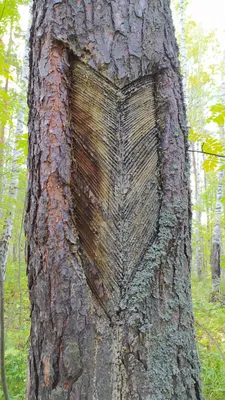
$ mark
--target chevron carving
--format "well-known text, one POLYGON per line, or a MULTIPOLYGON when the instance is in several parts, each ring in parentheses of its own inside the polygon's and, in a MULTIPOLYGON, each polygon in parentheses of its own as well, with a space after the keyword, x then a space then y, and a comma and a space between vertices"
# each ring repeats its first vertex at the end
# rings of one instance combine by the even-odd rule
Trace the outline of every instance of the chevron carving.
MULTIPOLYGON (((159 211, 158 180, 157 174, 158 166, 158 149, 155 110, 153 91, 153 79, 148 76, 132 83, 120 90, 101 75, 77 60, 72 66, 72 80, 71 101, 72 119, 71 123, 74 140, 73 146, 74 154, 74 202, 77 228, 83 253, 96 272, 93 274, 99 276, 110 294, 114 291, 119 292, 122 282, 128 282, 142 257, 153 240, 159 211)), ((85 270, 89 281, 93 281, 93 276, 89 275, 90 268, 85 270)), ((95 284, 95 292, 99 290, 95 284)))

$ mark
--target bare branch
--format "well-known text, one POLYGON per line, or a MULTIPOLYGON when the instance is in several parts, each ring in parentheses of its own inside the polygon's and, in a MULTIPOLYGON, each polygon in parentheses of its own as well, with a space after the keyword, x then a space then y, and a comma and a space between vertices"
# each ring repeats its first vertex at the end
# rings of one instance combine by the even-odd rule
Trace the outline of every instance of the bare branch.
POLYGON ((225 360, 225 356, 218 343, 210 331, 207 329, 201 324, 197 321, 195 319, 195 323, 203 330, 207 333, 213 343, 215 344, 223 359, 225 360))
POLYGON ((218 157, 223 158, 225 158, 225 155, 217 154, 203 151, 197 150, 190 150, 190 149, 187 151, 194 153, 199 153, 209 155, 218 157))

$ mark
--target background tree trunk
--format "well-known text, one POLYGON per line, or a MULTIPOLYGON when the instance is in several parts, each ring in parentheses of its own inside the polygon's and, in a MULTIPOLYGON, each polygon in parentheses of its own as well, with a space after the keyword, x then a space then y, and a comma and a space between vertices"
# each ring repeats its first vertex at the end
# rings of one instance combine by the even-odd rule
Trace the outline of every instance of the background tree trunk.
POLYGON ((212 298, 215 297, 214 300, 216 300, 220 287, 220 277, 221 271, 220 267, 221 259, 221 223, 222 205, 221 198, 222 200, 223 184, 223 171, 219 171, 218 176, 218 185, 216 201, 215 220, 213 231, 212 243, 211 260, 212 283, 212 298))
MULTIPOLYGON (((4 315, 4 285, 7 261, 10 247, 10 241, 12 238, 15 209, 14 204, 11 204, 10 210, 5 215, 3 231, 0 238, 0 307, 1 311, 0 330, 1 333, 0 350, 1 378, 4 395, 4 399, 8 400, 9 398, 5 368, 5 338, 4 315)), ((26 100, 24 96, 24 89, 25 91, 27 86, 28 66, 28 46, 26 46, 26 50, 24 56, 24 62, 22 68, 20 81, 21 85, 20 108, 18 112, 15 137, 13 148, 11 171, 11 177, 8 192, 8 200, 16 201, 18 190, 19 170, 18 159, 21 154, 20 150, 17 149, 17 142, 19 137, 23 134, 24 128, 24 120, 26 105, 26 100)), ((11 26, 10 36, 10 40, 12 43, 12 28, 11 26)), ((4 185, 1 186, 4 193, 4 185)))
POLYGON ((29 93, 30 117, 29 180, 26 225, 28 271, 32 320, 27 399, 107 399, 196 400, 202 399, 198 358, 196 352, 190 289, 190 220, 189 165, 187 153, 187 131, 176 44, 168 0, 136 1, 80 1, 65 3, 61 1, 39 0, 34 2, 31 36, 31 69, 29 93))
MULTIPOLYGON (((218 185, 216 198, 215 217, 215 221, 213 231, 212 242, 211 261, 212 283, 212 300, 217 300, 220 289, 221 267, 222 243, 222 239, 221 224, 223 208, 222 200, 224 189, 224 171, 219 169, 218 174, 218 185)), ((225 67, 223 66, 222 76, 221 93, 221 102, 224 103, 225 101, 225 67)), ((223 123, 220 127, 220 139, 224 146, 224 138, 225 134, 224 127, 223 123)), ((225 66, 225 52, 224 55, 223 62, 225 66)), ((222 167, 222 162, 220 162, 220 167, 222 167)))

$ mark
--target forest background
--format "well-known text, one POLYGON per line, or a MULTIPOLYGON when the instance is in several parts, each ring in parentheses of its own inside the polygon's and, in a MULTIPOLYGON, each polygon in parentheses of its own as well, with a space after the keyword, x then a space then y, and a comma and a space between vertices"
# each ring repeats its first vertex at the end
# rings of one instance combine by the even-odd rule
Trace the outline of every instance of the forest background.
MULTIPOLYGON (((208 0, 173 0, 172 4, 177 37, 180 48, 180 57, 190 133, 190 153, 193 220, 192 239, 192 288, 198 349, 202 366, 202 378, 206 400, 225 400, 225 394, 225 171, 225 42, 224 38, 225 16, 225 6, 221 0, 212 1, 208 0)), ((4 310, 5 332, 5 366, 11 400, 25 398, 27 358, 29 345, 30 315, 24 252, 25 244, 23 226, 26 192, 27 170, 27 124, 28 112, 26 100, 28 77, 29 0, 2 0, 0 4, 0 264, 1 270, 6 265, 6 275, 0 277, 2 284, 4 280, 5 304, 4 310)), ((4 398, 0 387, 0 399, 4 398)))

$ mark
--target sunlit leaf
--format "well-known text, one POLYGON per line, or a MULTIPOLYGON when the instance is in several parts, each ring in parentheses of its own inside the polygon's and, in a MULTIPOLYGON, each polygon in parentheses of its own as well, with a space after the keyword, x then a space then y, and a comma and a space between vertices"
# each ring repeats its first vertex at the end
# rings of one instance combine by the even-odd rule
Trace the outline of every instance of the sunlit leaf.
POLYGON ((218 166, 218 160, 215 156, 215 158, 209 158, 203 161, 205 162, 202 163, 202 167, 204 171, 209 172, 215 170, 218 166))

